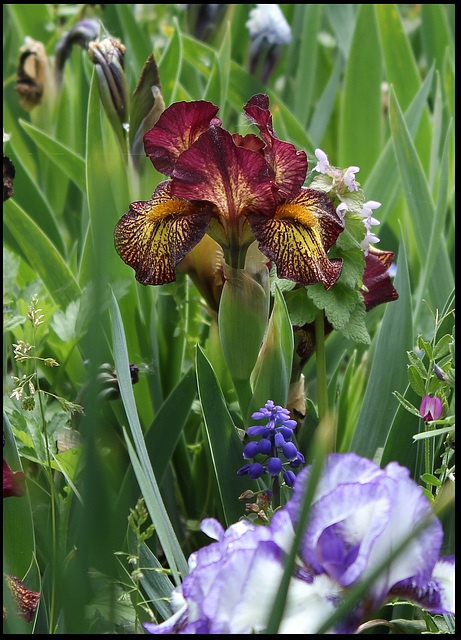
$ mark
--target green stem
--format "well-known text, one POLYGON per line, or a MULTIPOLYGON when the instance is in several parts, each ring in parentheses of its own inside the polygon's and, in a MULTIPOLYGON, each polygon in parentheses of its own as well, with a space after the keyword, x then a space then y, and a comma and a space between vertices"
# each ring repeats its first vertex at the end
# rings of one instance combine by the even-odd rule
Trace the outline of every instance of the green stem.
POLYGON ((318 399, 318 412, 319 422, 329 413, 328 390, 326 368, 325 340, 324 317, 324 311, 319 311, 315 319, 315 334, 316 356, 317 393, 318 399))
POLYGON ((281 496, 280 477, 276 475, 273 479, 271 489, 273 494, 272 497, 272 507, 275 511, 281 504, 281 496))
POLYGON ((239 239, 238 234, 234 232, 229 232, 229 247, 222 247, 223 249, 225 261, 228 265, 236 269, 243 269, 245 264, 245 259, 248 247, 247 245, 243 246, 240 243, 239 239))

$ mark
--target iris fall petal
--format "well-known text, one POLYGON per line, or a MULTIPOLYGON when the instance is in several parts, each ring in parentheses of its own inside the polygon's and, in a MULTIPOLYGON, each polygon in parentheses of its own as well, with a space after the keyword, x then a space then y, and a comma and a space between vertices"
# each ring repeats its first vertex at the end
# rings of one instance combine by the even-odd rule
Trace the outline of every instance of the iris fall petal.
POLYGON ((303 285, 308 285, 322 282, 327 290, 339 279, 342 268, 342 259, 328 259, 327 252, 343 229, 344 224, 335 211, 328 197, 322 192, 304 187, 296 197, 278 206, 274 217, 269 219, 256 215, 249 215, 250 227, 259 244, 260 251, 276 264, 279 277, 289 279, 303 285))
POLYGON ((115 247, 122 259, 136 271, 136 278, 141 284, 148 285, 164 284, 175 280, 175 268, 178 263, 202 238, 206 232, 211 216, 210 209, 204 206, 171 196, 171 181, 163 181, 157 187, 150 200, 131 203, 129 212, 122 216, 115 228, 115 247))

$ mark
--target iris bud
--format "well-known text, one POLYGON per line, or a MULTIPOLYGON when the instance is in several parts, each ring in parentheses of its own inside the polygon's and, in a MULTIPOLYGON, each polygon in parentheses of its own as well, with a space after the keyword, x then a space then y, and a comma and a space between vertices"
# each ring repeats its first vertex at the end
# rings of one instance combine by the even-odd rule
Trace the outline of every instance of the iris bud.
POLYGON ((128 88, 125 75, 123 58, 125 51, 125 46, 118 40, 111 37, 107 37, 99 42, 89 42, 89 51, 90 57, 95 66, 100 94, 103 107, 122 145, 124 140, 127 127, 129 99, 128 88))

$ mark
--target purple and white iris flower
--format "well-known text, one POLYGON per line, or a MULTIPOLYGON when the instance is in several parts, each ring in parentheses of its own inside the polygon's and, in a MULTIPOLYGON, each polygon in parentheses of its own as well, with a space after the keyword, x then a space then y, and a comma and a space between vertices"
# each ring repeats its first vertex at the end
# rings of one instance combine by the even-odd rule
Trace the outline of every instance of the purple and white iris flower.
MULTIPOLYGON (((382 469, 371 460, 349 453, 328 455, 316 492, 290 584, 279 633, 314 633, 327 622, 347 596, 349 590, 373 575, 404 539, 432 514, 432 508, 422 489, 409 476, 409 470, 393 462, 382 469)), ((173 615, 160 625, 145 623, 145 630, 154 634, 194 633, 211 634, 246 634, 265 630, 283 572, 285 559, 292 545, 311 471, 310 466, 300 473, 295 484, 293 496, 284 508, 275 513, 268 527, 240 520, 225 531, 215 519, 204 519, 200 529, 217 541, 192 554, 189 559, 190 573, 172 593, 171 604, 173 615)), ((329 633, 356 633, 361 622, 369 618, 387 602, 400 596, 433 613, 454 613, 454 557, 440 558, 443 530, 438 518, 432 517, 429 522, 374 580, 365 595, 329 633)))

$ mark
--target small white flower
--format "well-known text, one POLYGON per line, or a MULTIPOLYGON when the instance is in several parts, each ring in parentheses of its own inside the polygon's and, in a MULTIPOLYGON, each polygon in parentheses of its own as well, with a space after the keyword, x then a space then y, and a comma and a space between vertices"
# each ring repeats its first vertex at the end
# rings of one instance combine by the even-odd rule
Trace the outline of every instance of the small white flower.
POLYGON ((350 166, 346 171, 343 179, 344 183, 351 192, 357 190, 359 188, 355 180, 355 174, 361 169, 356 166, 350 166))
POLYGON ((374 201, 367 201, 363 206, 363 208, 359 215, 365 220, 363 220, 366 230, 367 234, 365 238, 361 241, 361 246, 365 254, 368 255, 369 244, 374 244, 379 242, 380 240, 371 230, 371 226, 375 226, 380 224, 379 220, 378 220, 372 216, 373 210, 379 208, 381 205, 381 203, 374 201))
POLYGON ((337 206, 336 211, 336 212, 343 221, 344 219, 345 214, 349 209, 349 208, 346 203, 342 202, 337 206))
POLYGON ((246 24, 252 39, 261 39, 266 38, 269 44, 289 44, 291 41, 291 29, 284 16, 278 4, 257 4, 255 9, 252 9, 249 14, 249 18, 246 24))
POLYGON ((371 218, 372 212, 375 209, 379 208, 381 205, 381 203, 374 201, 370 200, 372 201, 368 201, 363 205, 363 209, 360 215, 363 217, 366 217, 371 218))
POLYGON ((23 393, 23 389, 22 387, 18 387, 14 389, 10 396, 10 398, 15 398, 13 399, 20 400, 22 397, 23 393))
POLYGON ((329 162, 327 154, 319 148, 314 151, 316 157, 318 161, 317 165, 312 169, 321 173, 325 173, 326 167, 329 166, 329 162))

